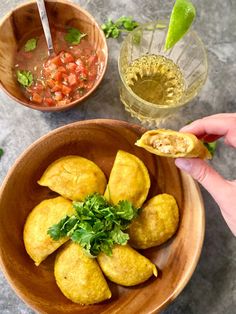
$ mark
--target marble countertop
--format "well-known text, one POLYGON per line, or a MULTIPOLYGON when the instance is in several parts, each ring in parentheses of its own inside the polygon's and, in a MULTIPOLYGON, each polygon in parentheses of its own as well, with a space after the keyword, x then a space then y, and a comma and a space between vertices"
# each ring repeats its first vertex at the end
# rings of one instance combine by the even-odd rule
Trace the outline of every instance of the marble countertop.
MULTIPOLYGON (((120 101, 117 85, 118 79, 117 59, 122 38, 118 40, 108 39, 109 57, 108 68, 104 80, 93 96, 79 106, 67 112, 47 113, 31 110, 16 103, 0 91, 0 145, 4 150, 4 154, 0 161, 0 183, 15 160, 30 144, 43 135, 56 128, 69 123, 81 120, 97 118, 110 118, 139 123, 125 111, 120 101)), ((204 42, 208 51, 209 65, 209 72, 208 79, 199 96, 195 99, 177 115, 167 120, 163 126, 178 130, 182 126, 192 120, 209 115, 222 112, 236 112, 236 0, 194 0, 197 10, 197 17, 194 27, 204 42)), ((206 231, 204 245, 199 263, 189 283, 180 295, 163 313, 168 314, 200 314, 204 313, 213 314, 230 314, 235 312, 236 304, 236 243, 235 239, 224 222, 218 207, 207 191, 201 188, 206 210, 206 231)), ((140 22, 147 22, 161 17, 171 10, 174 1, 132 0, 122 0, 118 1, 106 0, 74 0, 96 17, 97 21, 101 24, 108 17, 115 19, 123 15, 130 15, 140 22)), ((34 312, 18 298, 8 284, 2 273, 0 271, 0 314, 29 314, 34 312)), ((229 179, 236 179, 236 174, 235 162, 236 158, 236 150, 226 147, 221 140, 212 164, 222 175, 229 179)), ((0 4, 0 18, 23 1, 15 0, 2 0, 0 4)))

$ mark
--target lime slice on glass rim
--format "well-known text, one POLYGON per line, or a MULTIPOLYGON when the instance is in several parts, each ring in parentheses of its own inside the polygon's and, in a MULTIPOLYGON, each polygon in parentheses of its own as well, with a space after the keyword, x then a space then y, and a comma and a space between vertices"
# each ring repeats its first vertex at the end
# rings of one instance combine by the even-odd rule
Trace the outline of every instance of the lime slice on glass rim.
POLYGON ((183 37, 190 27, 191 26, 196 15, 196 11, 195 8, 192 3, 188 0, 176 0, 171 14, 168 31, 165 44, 165 50, 167 50, 171 48, 183 37))

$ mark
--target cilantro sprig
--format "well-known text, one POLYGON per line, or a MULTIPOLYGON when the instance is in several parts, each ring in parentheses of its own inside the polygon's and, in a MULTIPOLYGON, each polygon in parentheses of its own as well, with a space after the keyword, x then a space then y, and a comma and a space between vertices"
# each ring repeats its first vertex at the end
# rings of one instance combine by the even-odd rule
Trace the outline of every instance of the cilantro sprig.
POLYGON ((3 156, 4 152, 4 151, 1 147, 0 149, 0 158, 3 156))
POLYGON ((35 49, 36 49, 37 44, 37 40, 36 38, 32 38, 28 40, 25 44, 24 48, 25 52, 29 52, 34 50, 35 49))
POLYGON ((81 39, 85 37, 86 36, 88 35, 84 33, 81 33, 78 29, 74 28, 69 28, 66 35, 65 34, 64 39, 68 42, 73 45, 78 45, 80 43, 81 39))
POLYGON ((31 72, 29 71, 22 70, 18 70, 16 74, 17 74, 17 80, 22 86, 26 87, 30 86, 33 82, 33 76, 31 72))
POLYGON ((106 38, 112 37, 113 38, 118 38, 122 32, 127 32, 131 31, 137 27, 138 25, 139 27, 139 23, 137 22, 131 17, 130 17, 123 16, 119 18, 114 22, 113 23, 112 19, 108 19, 106 23, 102 24, 101 27, 105 34, 106 38))
POLYGON ((203 143, 210 153, 211 153, 212 157, 213 157, 216 151, 217 145, 217 141, 211 142, 204 142, 203 140, 203 143))
POLYGON ((73 206, 75 210, 75 214, 69 217, 69 216, 64 217, 60 222, 52 226, 47 230, 52 239, 57 240, 63 237, 68 236, 73 241, 80 244, 85 250, 89 256, 96 257, 101 251, 108 255, 112 255, 112 247, 116 244, 125 245, 129 239, 129 235, 125 231, 131 223, 132 219, 136 217, 138 213, 138 209, 134 208, 130 202, 125 200, 121 201, 116 205, 112 205, 106 201, 102 195, 95 193, 87 197, 84 202, 73 201, 73 206))

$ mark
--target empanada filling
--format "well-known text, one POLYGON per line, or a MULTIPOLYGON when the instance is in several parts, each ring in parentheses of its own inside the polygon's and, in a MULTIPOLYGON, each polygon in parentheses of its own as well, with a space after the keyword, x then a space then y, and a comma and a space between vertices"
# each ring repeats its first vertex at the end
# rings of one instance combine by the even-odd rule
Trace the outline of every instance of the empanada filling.
POLYGON ((179 136, 168 134, 157 134, 152 136, 151 135, 150 141, 148 144, 152 146, 155 149, 165 154, 172 154, 185 153, 188 151, 189 143, 187 139, 181 136, 179 136))

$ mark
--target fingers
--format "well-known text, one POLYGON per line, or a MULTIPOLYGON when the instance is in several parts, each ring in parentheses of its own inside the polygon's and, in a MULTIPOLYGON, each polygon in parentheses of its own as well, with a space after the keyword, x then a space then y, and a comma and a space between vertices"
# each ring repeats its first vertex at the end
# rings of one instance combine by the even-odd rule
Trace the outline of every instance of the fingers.
POLYGON ((190 174, 193 178, 203 185, 204 188, 208 190, 208 191, 218 203, 219 200, 219 195, 221 195, 223 187, 224 187, 225 183, 225 179, 218 174, 214 169, 209 166, 207 162, 198 158, 177 158, 175 161, 176 166, 190 174))
POLYGON ((220 207, 223 216, 226 222, 233 233, 236 237, 236 181, 227 181, 222 177, 212 168, 204 161, 200 159, 196 158, 187 159, 185 158, 177 158, 175 161, 176 166, 189 174, 201 184, 212 196, 220 207))
POLYGON ((197 120, 190 124, 182 128, 181 131, 186 132, 194 133, 197 137, 202 138, 207 141, 212 141, 220 137, 225 137, 225 142, 229 145, 236 147, 236 112, 231 114, 220 114, 207 117, 197 120))

